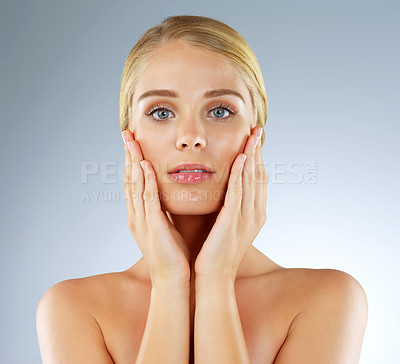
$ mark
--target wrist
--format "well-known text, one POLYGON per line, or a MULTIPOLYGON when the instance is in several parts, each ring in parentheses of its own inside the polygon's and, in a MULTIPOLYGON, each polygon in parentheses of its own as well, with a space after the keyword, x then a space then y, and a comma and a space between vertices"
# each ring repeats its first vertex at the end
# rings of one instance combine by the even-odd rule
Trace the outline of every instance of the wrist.
POLYGON ((181 291, 190 290, 190 281, 179 281, 164 279, 159 279, 152 282, 152 292, 155 291, 161 291, 165 290, 172 291, 181 291))
POLYGON ((235 282, 235 278, 233 276, 227 275, 206 275, 196 274, 195 277, 195 283, 196 287, 225 287, 223 286, 230 287, 234 287, 235 282))
POLYGON ((195 276, 196 280, 200 280, 205 281, 209 280, 228 281, 235 281, 237 273, 237 269, 233 267, 224 266, 219 268, 209 267, 201 267, 195 266, 195 269, 193 273, 195 276))

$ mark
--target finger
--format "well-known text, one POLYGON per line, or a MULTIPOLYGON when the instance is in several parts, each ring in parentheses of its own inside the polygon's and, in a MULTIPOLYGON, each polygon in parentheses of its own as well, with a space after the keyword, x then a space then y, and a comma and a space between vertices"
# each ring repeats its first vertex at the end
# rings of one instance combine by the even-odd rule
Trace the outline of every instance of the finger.
POLYGON ((128 148, 127 144, 124 145, 125 154, 124 173, 123 186, 125 194, 125 198, 127 206, 128 217, 128 221, 130 220, 134 213, 135 212, 133 203, 132 180, 132 167, 131 154, 128 148))
POLYGON ((255 161, 256 167, 255 173, 256 177, 255 205, 255 210, 258 215, 266 214, 267 192, 267 188, 268 178, 263 161, 262 157, 261 144, 261 139, 257 144, 255 161))
POLYGON ((174 222, 169 211, 165 210, 162 209, 162 211, 164 214, 167 220, 171 225, 175 226, 174 222))
POLYGON ((145 214, 144 209, 143 197, 144 187, 145 182, 144 179, 144 174, 141 167, 140 167, 139 163, 143 158, 141 150, 138 142, 134 140, 130 140, 127 144, 130 151, 132 163, 131 168, 132 178, 132 182, 131 186, 133 197, 133 204, 135 211, 139 218, 144 218, 145 214))
POLYGON ((230 176, 228 182, 227 192, 225 197, 224 206, 229 211, 238 211, 241 215, 241 208, 243 192, 242 187, 242 179, 243 165, 248 155, 241 153, 236 157, 232 166, 230 176))
POLYGON ((256 145, 258 141, 258 137, 255 133, 259 127, 257 127, 252 130, 252 134, 249 136, 244 152, 248 157, 245 162, 243 174, 243 200, 241 209, 242 211, 242 215, 248 217, 254 215, 255 197, 256 184, 255 169, 255 159, 256 145))
POLYGON ((141 161, 140 164, 143 169, 145 177, 145 185, 143 195, 145 218, 150 216, 155 217, 161 213, 161 207, 159 198, 158 193, 158 189, 156 175, 153 167, 150 162, 146 161, 141 161))

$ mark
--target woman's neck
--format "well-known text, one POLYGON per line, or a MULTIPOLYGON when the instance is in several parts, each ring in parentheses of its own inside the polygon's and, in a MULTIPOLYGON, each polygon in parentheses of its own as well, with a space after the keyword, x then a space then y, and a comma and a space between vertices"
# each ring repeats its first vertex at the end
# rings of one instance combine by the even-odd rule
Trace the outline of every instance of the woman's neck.
POLYGON ((194 267, 194 262, 210 232, 217 218, 219 211, 217 211, 212 213, 204 215, 176 215, 169 213, 167 213, 176 228, 182 236, 190 255, 190 262, 191 267, 194 267))
MULTIPOLYGON (((195 261, 217 218, 219 211, 205 215, 175 215, 168 212, 166 213, 176 228, 182 236, 186 246, 190 254, 190 265, 193 272, 195 261)), ((239 268, 237 278, 243 278, 261 275, 283 267, 275 263, 253 246, 251 246, 245 256, 239 268)), ((150 274, 146 263, 143 256, 136 264, 127 270, 136 277, 144 281, 150 281, 150 274)))

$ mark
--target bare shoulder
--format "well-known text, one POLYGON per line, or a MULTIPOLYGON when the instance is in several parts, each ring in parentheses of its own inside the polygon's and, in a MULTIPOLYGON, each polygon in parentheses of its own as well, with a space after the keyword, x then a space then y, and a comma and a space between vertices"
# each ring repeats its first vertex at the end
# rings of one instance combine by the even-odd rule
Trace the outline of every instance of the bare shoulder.
POLYGON ((70 301, 75 309, 90 311, 93 301, 106 294, 111 289, 121 281, 121 273, 117 272, 115 273, 109 273, 96 275, 80 278, 75 278, 62 281, 54 285, 44 294, 39 303, 39 307, 43 303, 57 299, 61 299, 70 301))
POLYGON ((269 274, 269 282, 273 282, 273 285, 279 286, 279 290, 291 297, 296 304, 297 316, 309 311, 314 311, 319 306, 325 308, 329 307, 339 310, 348 310, 352 307, 356 307, 363 315, 366 318, 368 310, 367 296, 361 284, 351 275, 343 271, 332 269, 283 268, 274 271, 269 274))
POLYGON ((277 355, 275 363, 303 363, 316 362, 320 363, 343 362, 358 362, 367 321, 368 313, 368 306, 366 294, 359 282, 351 275, 343 271, 332 269, 311 269, 297 268, 289 269, 285 268, 276 272, 278 279, 288 288, 293 300, 296 304, 296 311, 288 331, 286 339, 277 355))
POLYGON ((100 310, 106 310, 114 306, 116 301, 119 301, 119 310, 124 302, 128 300, 133 305, 137 297, 137 293, 143 285, 140 281, 122 271, 95 275, 81 278, 68 279, 60 282, 51 287, 44 295, 39 302, 38 308, 54 301, 65 301, 70 303, 70 307, 77 311, 86 312, 87 315, 92 315, 96 320, 100 318, 98 314, 100 310))
POLYGON ((94 302, 99 295, 103 282, 107 287, 107 281, 114 279, 109 274, 89 277, 65 280, 54 285, 48 289, 39 302, 36 313, 36 325, 40 349, 43 363, 62 362, 87 363, 92 362, 108 364, 113 363, 103 339, 103 333, 93 313, 94 302))
POLYGON ((360 283, 351 275, 343 271, 332 269, 321 269, 299 268, 284 268, 275 270, 269 274, 273 276, 276 275, 276 278, 288 284, 293 285, 293 288, 299 288, 301 291, 309 293, 313 292, 315 297, 321 294, 328 294, 328 295, 337 290, 345 290, 349 293, 355 294, 366 300, 366 295, 360 283))

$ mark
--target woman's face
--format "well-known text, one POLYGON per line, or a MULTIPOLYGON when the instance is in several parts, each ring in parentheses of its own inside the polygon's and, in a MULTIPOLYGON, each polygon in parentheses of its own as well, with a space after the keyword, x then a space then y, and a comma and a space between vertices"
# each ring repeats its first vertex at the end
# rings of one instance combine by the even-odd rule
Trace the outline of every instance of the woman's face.
POLYGON ((180 40, 161 47, 152 56, 146 64, 134 94, 132 108, 132 118, 129 128, 140 145, 144 158, 152 163, 156 173, 162 208, 174 214, 183 215, 199 215, 212 213, 222 208, 232 163, 237 155, 243 152, 247 139, 255 125, 252 115, 251 101, 249 92, 238 72, 223 56, 205 49, 192 47, 180 40), (193 184, 184 184, 173 181, 168 176, 168 171, 182 163, 193 163, 198 162, 212 169, 213 173, 204 182, 193 184), (177 96, 155 94, 145 97, 140 96, 153 90, 168 90, 177 96), (239 96, 231 94, 204 95, 212 90, 234 90, 239 96))

